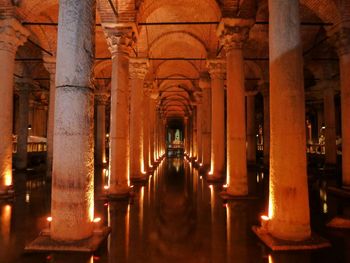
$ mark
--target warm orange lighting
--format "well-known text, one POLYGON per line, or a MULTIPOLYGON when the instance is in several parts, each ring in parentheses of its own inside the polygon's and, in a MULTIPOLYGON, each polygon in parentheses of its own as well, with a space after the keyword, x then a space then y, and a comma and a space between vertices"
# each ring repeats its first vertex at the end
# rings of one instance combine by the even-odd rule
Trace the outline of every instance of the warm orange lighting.
POLYGON ((4 179, 5 186, 9 186, 12 185, 12 174, 11 169, 9 169, 5 172, 4 179))
POLYGON ((52 222, 52 217, 50 216, 48 217, 47 218, 46 220, 49 222, 52 222))
POLYGON ((261 218, 263 221, 269 221, 270 219, 268 216, 264 215, 262 215, 261 218))
POLYGON ((202 180, 202 176, 198 177, 202 180))
POLYGON ((201 167, 204 165, 201 163, 198 165, 201 167))
POLYGON ((102 218, 98 217, 93 219, 93 223, 98 223, 102 220, 100 219, 102 218))
POLYGON ((104 187, 105 190, 108 190, 109 188, 108 184, 107 186, 106 184, 104 187))
POLYGON ((226 184, 222 186, 224 187, 222 188, 227 188, 228 186, 228 184, 226 184))

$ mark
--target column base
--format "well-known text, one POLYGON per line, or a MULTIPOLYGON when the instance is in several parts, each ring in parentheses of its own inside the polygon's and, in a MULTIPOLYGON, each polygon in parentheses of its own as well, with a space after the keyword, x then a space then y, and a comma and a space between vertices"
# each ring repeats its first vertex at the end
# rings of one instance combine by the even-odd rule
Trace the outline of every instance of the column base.
POLYGON ((209 183, 224 183, 225 179, 224 176, 220 175, 214 175, 216 174, 210 175, 207 174, 206 177, 206 181, 209 183))
POLYGON ((350 229, 350 219, 346 218, 338 217, 338 216, 334 218, 325 226, 332 228, 339 229, 350 229))
POLYGON ((329 241, 316 234, 312 233, 310 238, 302 241, 296 241, 282 240, 275 237, 270 234, 264 229, 262 227, 254 226, 252 228, 253 231, 264 244, 274 251, 279 251, 302 250, 310 250, 326 248, 331 246, 329 241))
POLYGON ((134 194, 131 187, 118 187, 113 193, 111 192, 107 192, 105 196, 107 199, 112 200, 123 200, 128 199, 134 196, 134 194))
POLYGON ((10 199, 14 198, 15 194, 15 192, 13 186, 14 185, 9 185, 11 186, 6 186, 2 188, 0 188, 0 199, 10 199))
POLYGON ((336 196, 339 196, 345 198, 350 198, 350 187, 348 186, 344 186, 340 188, 336 187, 329 187, 327 188, 327 192, 328 192, 336 196))
POLYGON ((140 183, 147 182, 149 177, 149 174, 147 173, 145 174, 139 174, 141 175, 131 177, 130 180, 133 183, 140 183))
POLYGON ((223 191, 220 193, 220 197, 224 200, 257 200, 258 198, 257 196, 247 195, 233 195, 227 192, 227 191, 223 191))
POLYGON ((92 236, 86 239, 81 240, 72 242, 66 242, 58 241, 51 239, 50 234, 50 229, 43 230, 37 238, 29 244, 25 246, 24 250, 28 253, 33 252, 60 251, 69 252, 93 252, 97 250, 101 244, 108 236, 111 230, 109 227, 101 227, 101 228, 94 230, 92 236))

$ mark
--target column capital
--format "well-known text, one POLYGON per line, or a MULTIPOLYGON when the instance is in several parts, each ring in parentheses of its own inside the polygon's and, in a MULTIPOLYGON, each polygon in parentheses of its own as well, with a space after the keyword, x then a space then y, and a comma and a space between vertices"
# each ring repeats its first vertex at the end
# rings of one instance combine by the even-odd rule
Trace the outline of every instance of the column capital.
POLYGON ((106 92, 98 92, 96 93, 95 94, 95 98, 97 102, 97 105, 107 105, 109 100, 110 95, 106 92))
POLYGON ((55 75, 56 71, 56 58, 55 56, 43 55, 43 59, 44 63, 43 63, 46 70, 49 72, 50 76, 53 75, 55 75))
POLYGON ((225 78, 226 68, 226 64, 225 60, 221 59, 208 59, 207 62, 207 67, 209 70, 210 75, 211 79, 223 79, 225 78))
POLYGON ((333 43, 337 50, 339 56, 345 55, 350 53, 350 28, 345 27, 341 27, 331 36, 330 41, 333 43))
POLYGON ((220 23, 217 29, 217 34, 220 39, 221 44, 222 44, 227 52, 233 49, 242 49, 244 44, 249 37, 249 33, 250 29, 254 24, 256 22, 252 19, 230 18, 223 18, 220 23))
POLYGON ((18 47, 24 44, 30 34, 30 32, 25 28, 24 28, 18 20, 14 18, 10 18, 6 19, 0 19, 0 50, 5 50, 12 53, 16 53, 18 47))
POLYGON ((144 95, 148 97, 151 97, 153 90, 153 82, 151 81, 146 81, 144 82, 143 91, 144 95))
POLYGON ((210 87, 210 74, 209 76, 208 72, 202 72, 201 74, 200 72, 200 77, 198 85, 199 85, 199 86, 202 90, 205 89, 209 89, 210 87))
POLYGON ((15 87, 17 91, 21 92, 24 91, 28 91, 33 87, 35 89, 40 89, 39 84, 39 83, 30 78, 27 78, 23 77, 25 78, 16 79, 15 83, 15 87))
POLYGON ((259 82, 258 91, 260 91, 263 96, 269 96, 270 90, 269 86, 270 88, 270 86, 268 82, 261 82, 260 84, 259 82))
POLYGON ((129 63, 129 71, 130 79, 139 79, 144 80, 147 73, 148 73, 149 63, 148 59, 142 58, 130 58, 129 63))
POLYGON ((110 28, 106 28, 104 29, 109 49, 113 57, 118 54, 121 54, 129 56, 131 52, 135 45, 137 38, 137 31, 135 28, 134 22, 129 24, 125 24, 116 26, 117 27, 110 28))

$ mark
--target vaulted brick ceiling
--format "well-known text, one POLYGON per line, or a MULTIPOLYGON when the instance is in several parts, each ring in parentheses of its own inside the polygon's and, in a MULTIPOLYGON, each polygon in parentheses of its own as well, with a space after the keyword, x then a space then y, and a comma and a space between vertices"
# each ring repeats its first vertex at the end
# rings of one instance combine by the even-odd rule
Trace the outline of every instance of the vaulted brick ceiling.
MULTIPOLYGON (((139 35, 135 55, 150 58, 151 65, 147 80, 155 80, 159 88, 159 104, 163 113, 171 117, 181 117, 190 113, 196 98, 196 94, 201 91, 198 86, 198 80, 201 72, 206 71, 205 58, 225 55, 216 36, 216 27, 222 16, 228 16, 253 17, 257 22, 251 30, 249 41, 244 49, 246 78, 247 88, 255 88, 259 82, 268 82, 268 13, 267 0, 171 0, 98 0, 97 24, 96 29, 96 53, 95 82, 97 87, 110 86, 111 68, 110 54, 101 24, 134 21, 138 24, 139 35), (187 24, 179 24, 179 22, 190 22, 187 24)), ((58 14, 58 0, 27 0, 18 2, 17 14, 20 19, 32 33, 30 40, 26 45, 20 48, 17 57, 17 76, 31 76, 38 81, 43 90, 48 90, 49 84, 48 74, 44 68, 41 59, 43 55, 55 55, 56 45, 58 14)), ((339 23, 341 14, 344 10, 339 8, 341 1, 337 0, 301 0, 302 37, 307 78, 314 78, 313 84, 324 77, 326 71, 330 74, 325 78, 333 78, 337 71, 337 56, 327 40, 327 33, 331 31, 333 27, 339 23), (333 69, 327 71, 323 70, 324 66, 333 69)))

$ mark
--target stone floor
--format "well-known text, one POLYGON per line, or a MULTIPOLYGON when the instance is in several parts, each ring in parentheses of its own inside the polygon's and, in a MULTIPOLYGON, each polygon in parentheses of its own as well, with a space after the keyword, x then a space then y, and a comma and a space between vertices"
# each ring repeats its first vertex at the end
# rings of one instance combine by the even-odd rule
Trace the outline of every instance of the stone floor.
POLYGON ((57 263, 128 262, 193 262, 197 263, 212 262, 242 262, 295 263, 350 262, 350 230, 329 229, 324 225, 336 215, 346 215, 350 205, 349 200, 327 194, 326 188, 327 184, 335 184, 336 180, 335 175, 327 175, 310 172, 309 178, 311 215, 313 231, 329 240, 333 244, 331 248, 312 251, 294 252, 272 252, 261 243, 251 230, 252 225, 258 224, 260 215, 265 211, 267 203, 268 176, 266 171, 251 169, 249 173, 250 194, 259 197, 259 199, 237 200, 224 203, 219 194, 222 190, 222 185, 208 185, 189 162, 176 158, 171 158, 163 161, 146 185, 134 185, 135 196, 133 200, 127 201, 106 202, 102 196, 103 186, 101 178, 102 171, 96 171, 96 215, 102 218, 102 223, 111 227, 112 231, 109 237, 93 255, 84 253, 42 253, 24 254, 24 246, 38 236, 39 232, 48 226, 47 218, 50 214, 50 185, 42 179, 44 168, 31 170, 24 174, 15 174, 16 198, 12 201, 0 201, 0 263, 20 262, 27 263, 53 262, 57 263))

